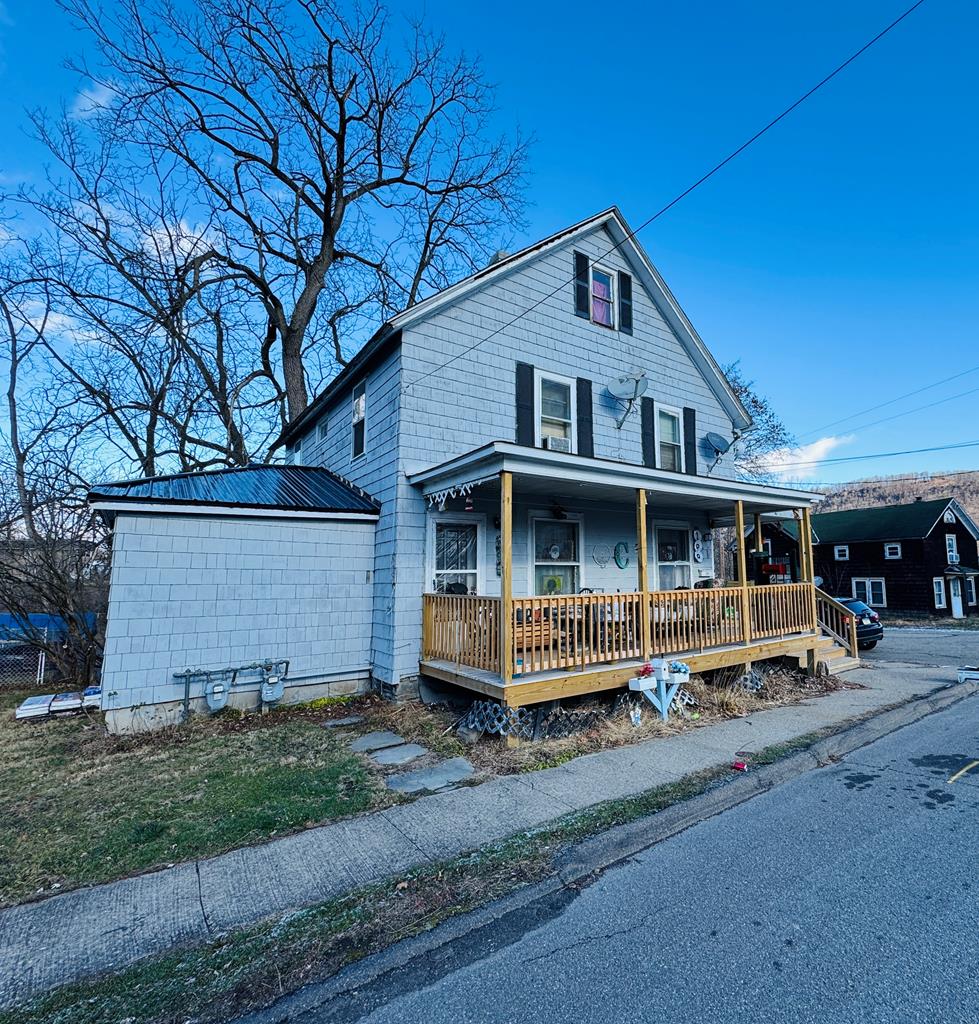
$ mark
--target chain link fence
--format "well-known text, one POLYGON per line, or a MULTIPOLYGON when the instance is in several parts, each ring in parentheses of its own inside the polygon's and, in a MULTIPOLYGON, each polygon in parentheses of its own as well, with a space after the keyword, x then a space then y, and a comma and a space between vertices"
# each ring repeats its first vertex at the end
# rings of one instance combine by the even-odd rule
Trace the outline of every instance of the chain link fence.
MULTIPOLYGON (((22 689, 41 688, 44 684, 47 665, 44 651, 19 639, 0 640, 0 689, 22 689)), ((44 641, 48 632, 44 630, 44 641)))

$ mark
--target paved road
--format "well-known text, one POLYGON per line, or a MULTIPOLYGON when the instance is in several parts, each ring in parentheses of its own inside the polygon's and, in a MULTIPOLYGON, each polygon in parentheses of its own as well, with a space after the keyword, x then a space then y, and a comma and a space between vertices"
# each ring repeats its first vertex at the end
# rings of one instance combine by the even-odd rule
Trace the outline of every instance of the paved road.
POLYGON ((873 662, 889 661, 934 666, 947 666, 956 667, 979 664, 979 630, 907 629, 893 627, 886 629, 884 638, 873 651, 861 651, 861 658, 873 662))
MULTIPOLYGON (((576 1024, 801 1022, 825 1024, 896 1024, 979 1021, 977 898, 979 771, 948 785, 949 775, 979 754, 979 696, 858 751, 837 765, 811 773, 691 829, 606 873, 554 918, 523 934, 500 934, 490 954, 404 996, 362 992, 363 1006, 378 1006, 369 1016, 342 1015, 374 1024, 490 1024, 576 1024)), ((337 1019, 318 1011, 291 1020, 308 1024, 337 1019)))

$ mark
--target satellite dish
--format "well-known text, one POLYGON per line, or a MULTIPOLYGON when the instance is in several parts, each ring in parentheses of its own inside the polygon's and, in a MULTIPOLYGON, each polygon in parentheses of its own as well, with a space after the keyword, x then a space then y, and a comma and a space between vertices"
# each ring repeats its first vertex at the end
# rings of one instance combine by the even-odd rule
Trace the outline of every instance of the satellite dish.
POLYGON ((623 375, 609 382, 607 389, 612 396, 619 400, 632 402, 645 393, 649 386, 649 382, 644 371, 633 371, 632 373, 623 375))
POLYGON ((715 452, 717 456, 725 454, 730 448, 732 443, 723 436, 715 432, 711 432, 706 435, 705 440, 715 452))
POLYGON ((631 412, 635 402, 648 390, 649 382, 644 371, 636 370, 631 373, 619 376, 608 383, 607 388, 610 395, 618 401, 627 403, 627 407, 617 421, 617 427, 621 429, 626 419, 631 412))

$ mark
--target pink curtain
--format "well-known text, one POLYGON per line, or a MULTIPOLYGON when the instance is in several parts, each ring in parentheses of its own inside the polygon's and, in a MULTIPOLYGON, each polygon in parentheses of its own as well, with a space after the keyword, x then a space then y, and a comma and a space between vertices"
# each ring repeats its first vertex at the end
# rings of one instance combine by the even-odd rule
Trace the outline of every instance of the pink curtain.
POLYGON ((609 284, 595 278, 593 282, 593 317, 595 321, 604 325, 611 326, 611 289, 609 284))

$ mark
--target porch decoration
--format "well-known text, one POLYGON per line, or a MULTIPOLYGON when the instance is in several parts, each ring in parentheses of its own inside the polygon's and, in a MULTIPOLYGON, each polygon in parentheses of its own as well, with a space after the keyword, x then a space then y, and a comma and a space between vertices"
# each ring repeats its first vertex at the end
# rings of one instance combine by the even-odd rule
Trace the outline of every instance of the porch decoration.
POLYGON ((643 665, 639 670, 637 677, 629 681, 629 689, 638 692, 656 708, 664 722, 668 720, 670 707, 682 683, 689 680, 690 668, 681 662, 670 662, 657 658, 643 665))
POLYGON ((617 567, 621 570, 626 569, 630 563, 629 550, 629 546, 624 542, 619 542, 615 545, 613 557, 617 567))
MULTIPOLYGON (((430 508, 436 507, 443 512, 448 500, 463 497, 467 498, 467 503, 471 503, 472 492, 478 485, 497 479, 494 477, 485 477, 462 483, 428 494, 427 498, 430 508)), ((467 507, 467 512, 472 509, 467 507)))
POLYGON ((595 562, 603 569, 607 566, 612 556, 612 549, 606 544, 597 545, 593 548, 592 557, 595 562))

